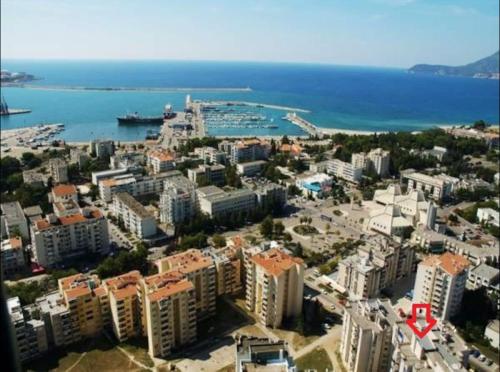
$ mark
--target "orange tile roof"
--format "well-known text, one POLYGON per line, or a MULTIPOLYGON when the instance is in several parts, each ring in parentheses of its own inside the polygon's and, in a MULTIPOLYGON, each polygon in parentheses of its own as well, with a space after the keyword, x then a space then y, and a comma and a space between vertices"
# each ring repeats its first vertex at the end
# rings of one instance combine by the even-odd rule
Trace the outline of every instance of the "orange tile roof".
POLYGON ((114 179, 105 179, 100 182, 102 186, 110 187, 116 185, 117 181, 114 179))
POLYGON ((134 285, 129 285, 127 286, 119 289, 113 290, 110 292, 112 293, 116 300, 120 300, 137 295, 137 287, 134 285))
POLYGON ((66 297, 69 299, 72 299, 80 297, 91 294, 91 289, 86 286, 77 286, 79 287, 72 288, 65 290, 66 297))
POLYGON ((169 270, 167 272, 146 277, 144 279, 146 286, 155 288, 159 288, 164 286, 170 283, 174 283, 179 281, 184 278, 184 274, 176 270, 169 270))
POLYGON ((84 222, 87 220, 82 214, 78 213, 79 214, 76 214, 64 216, 59 217, 59 222, 63 225, 69 225, 77 223, 84 222))
POLYGON ((62 184, 55 186, 52 188, 52 192, 54 195, 59 197, 69 195, 75 194, 77 193, 77 189, 75 185, 69 184, 62 184))
POLYGON ((73 282, 84 280, 85 278, 84 274, 80 273, 72 275, 62 278, 59 279, 59 281, 61 288, 66 289, 70 287, 73 282))
POLYGON ((274 248, 256 255, 251 258, 253 262, 265 269, 268 273, 274 276, 278 276, 292 267, 297 264, 302 264, 303 260, 299 258, 290 256, 281 250, 282 249, 274 248))
POLYGON ((119 289, 127 286, 131 284, 136 284, 142 277, 142 276, 138 270, 134 270, 116 277, 107 279, 103 282, 109 287, 115 289, 119 289))
POLYGON ((13 238, 11 238, 9 239, 10 245, 12 249, 17 249, 22 248, 22 242, 21 238, 17 237, 13 238))
POLYGON ((151 152, 150 152, 149 156, 152 158, 158 159, 160 161, 173 161, 174 159, 174 154, 168 151, 162 150, 155 150, 151 152))
POLYGON ((202 269, 211 266, 213 262, 211 258, 203 255, 200 250, 194 249, 189 249, 189 250, 158 260, 161 262, 166 261, 171 269, 176 269, 184 273, 188 273, 202 269))
POLYGON ((175 283, 169 284, 163 287, 148 295, 148 297, 151 302, 155 302, 163 299, 173 295, 177 293, 194 289, 193 283, 185 279, 175 283))
POLYGON ((35 225, 37 229, 38 230, 42 230, 50 227, 51 225, 48 221, 44 219, 40 219, 40 220, 35 221, 35 225))
POLYGON ((94 290, 95 295, 100 297, 106 295, 106 291, 104 287, 99 287, 94 290))
POLYGON ((449 252, 447 252, 441 255, 431 255, 426 258, 420 263, 425 266, 429 266, 433 267, 438 266, 451 275, 454 276, 462 272, 467 269, 470 265, 468 259, 462 256, 453 254, 449 252))

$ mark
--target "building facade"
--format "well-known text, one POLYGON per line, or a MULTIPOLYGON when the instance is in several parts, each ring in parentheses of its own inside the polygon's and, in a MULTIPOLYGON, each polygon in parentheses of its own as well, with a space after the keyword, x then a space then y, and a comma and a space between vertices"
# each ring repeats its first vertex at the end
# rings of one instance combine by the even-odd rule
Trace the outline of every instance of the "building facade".
POLYGON ((144 206, 129 194, 125 192, 119 192, 114 195, 113 202, 113 214, 121 221, 123 221, 125 228, 129 231, 137 235, 140 239, 149 238, 157 234, 157 225, 154 216, 147 211, 144 206))

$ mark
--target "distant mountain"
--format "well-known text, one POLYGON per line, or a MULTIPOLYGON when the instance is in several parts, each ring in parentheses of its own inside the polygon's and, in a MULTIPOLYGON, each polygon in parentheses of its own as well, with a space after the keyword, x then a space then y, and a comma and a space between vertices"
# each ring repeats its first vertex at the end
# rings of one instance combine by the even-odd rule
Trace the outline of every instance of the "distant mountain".
POLYGON ((461 66, 432 65, 424 64, 418 64, 410 68, 408 71, 412 73, 429 73, 439 75, 447 75, 464 76, 478 78, 482 78, 499 79, 500 75, 499 62, 499 53, 498 51, 492 55, 469 64, 461 66))

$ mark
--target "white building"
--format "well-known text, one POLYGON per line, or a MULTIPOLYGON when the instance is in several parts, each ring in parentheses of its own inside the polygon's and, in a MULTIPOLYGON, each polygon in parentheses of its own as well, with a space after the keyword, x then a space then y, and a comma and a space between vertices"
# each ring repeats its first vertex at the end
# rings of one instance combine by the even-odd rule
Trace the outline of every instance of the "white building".
POLYGON ((68 182, 69 178, 68 177, 68 168, 67 163, 62 159, 58 158, 54 158, 49 160, 49 170, 52 178, 55 183, 64 183, 68 182))
MULTIPOLYGON (((7 307, 12 327, 13 335, 16 339, 17 352, 21 362, 23 362, 40 356, 48 350, 48 345, 47 332, 43 321, 35 319, 27 319, 23 313, 18 296, 7 299, 7 307)), ((3 336, 7 336, 5 332, 3 336)))
POLYGON ((238 163, 236 166, 237 173, 243 176, 251 177, 259 174, 262 170, 267 162, 263 160, 256 160, 258 161, 254 161, 242 163, 238 163))
POLYGON ((473 290, 483 287, 489 289, 499 282, 500 274, 500 269, 482 263, 477 266, 471 269, 468 274, 467 287, 473 290))
POLYGON ((351 163, 344 162, 338 159, 328 160, 328 166, 327 170, 328 174, 333 175, 337 177, 353 183, 358 183, 361 179, 363 167, 354 167, 351 163))
POLYGON ((261 370, 285 372, 296 372, 297 370, 292 358, 288 351, 287 343, 281 340, 275 341, 265 338, 260 338, 241 336, 237 339, 236 348, 236 372, 258 371, 261 370))
POLYGON ((295 185, 302 191, 303 195, 307 196, 311 196, 315 198, 320 198, 326 195, 330 192, 333 181, 332 177, 326 174, 322 173, 318 173, 310 176, 297 177, 295 185))
POLYGON ((92 184, 98 186, 100 181, 105 179, 109 179, 114 177, 119 176, 126 174, 130 174, 126 168, 120 168, 118 169, 113 169, 95 172, 92 172, 92 184))
POLYGON ((29 233, 27 221, 22 209, 20 203, 16 201, 17 202, 10 202, 2 203, 0 206, 1 215, 0 216, 0 228, 2 237, 9 237, 15 235, 20 234, 23 239, 28 240, 30 235, 29 233))
POLYGON ((19 237, 7 239, 2 241, 0 247, 1 259, 0 263, 2 272, 4 277, 8 277, 16 274, 22 272, 26 265, 22 241, 19 237))
POLYGON ((269 142, 265 140, 255 139, 244 139, 246 140, 230 141, 222 141, 218 146, 219 150, 225 152, 233 165, 241 162, 260 160, 267 160, 271 150, 271 146, 269 142))
POLYGON ((431 309, 434 316, 443 320, 447 320, 457 314, 460 309, 461 302, 467 279, 467 273, 470 262, 464 257, 447 252, 442 255, 431 255, 424 259, 418 266, 417 274, 415 282, 413 303, 427 303, 431 304, 431 309))
POLYGON ((58 217, 53 214, 48 215, 45 219, 37 220, 31 227, 31 239, 33 247, 34 258, 36 262, 45 267, 52 267, 67 260, 72 260, 85 255, 93 254, 104 255, 109 252, 109 242, 107 221, 99 211, 95 209, 84 208, 77 214, 58 217))
POLYGON ((429 176, 421 173, 415 172, 401 172, 401 182, 407 182, 408 190, 416 189, 417 190, 421 190, 435 200, 441 200, 447 196, 451 193, 451 184, 445 180, 440 178, 436 177, 429 176))
POLYGON ((196 190, 198 206, 201 212, 213 217, 217 217, 227 215, 233 213, 248 212, 252 210, 256 207, 256 196, 253 191, 246 189, 240 189, 229 191, 225 191, 215 186, 206 186, 196 190))
POLYGON ((185 176, 178 176, 167 179, 164 184, 165 189, 160 196, 160 222, 174 225, 190 219, 190 218, 194 216, 196 209, 196 198, 195 187, 185 176))
POLYGON ((500 212, 491 208, 478 208, 477 211, 477 217, 480 223, 484 223, 493 225, 499 227, 500 227, 500 212))
POLYGON ((500 343, 500 322, 498 319, 494 319, 489 322, 486 328, 484 333, 484 337, 489 340, 490 344, 495 348, 497 348, 500 343))
POLYGON ((352 154, 351 165, 356 169, 360 168, 365 171, 373 170, 378 175, 382 177, 387 175, 389 173, 390 155, 389 151, 386 151, 380 148, 375 149, 367 153, 364 152, 352 154))
POLYGON ((195 155, 207 162, 211 163, 212 164, 225 164, 226 162, 226 153, 222 151, 215 149, 216 148, 205 146, 207 147, 203 147, 195 148, 194 151, 195 155))
POLYGON ((153 169, 153 173, 156 174, 172 170, 175 168, 175 155, 167 150, 161 149, 157 149, 149 152, 147 158, 148 162, 148 166, 149 166, 153 169))
POLYGON ((212 185, 221 186, 225 184, 225 166, 220 164, 213 165, 199 165, 199 167, 194 169, 188 169, 188 179, 192 182, 196 184, 201 186, 212 185))
POLYGON ((113 212, 116 217, 124 223, 126 229, 135 234, 141 239, 147 238, 156 235, 157 229, 156 221, 153 215, 148 212, 145 207, 129 194, 125 192, 119 192, 114 195, 113 200, 113 212))

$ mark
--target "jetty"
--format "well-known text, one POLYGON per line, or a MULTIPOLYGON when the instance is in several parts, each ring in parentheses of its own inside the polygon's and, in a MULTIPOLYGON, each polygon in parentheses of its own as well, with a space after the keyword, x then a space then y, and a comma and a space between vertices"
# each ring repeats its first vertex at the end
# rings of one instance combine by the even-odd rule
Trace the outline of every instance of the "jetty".
POLYGON ((0 116, 6 116, 20 114, 30 113, 32 111, 28 109, 15 109, 9 108, 3 96, 2 97, 0 104, 0 116))
POLYGON ((323 137, 324 133, 320 128, 297 115, 294 111, 293 113, 288 113, 285 117, 285 119, 298 126, 310 135, 313 136, 317 136, 321 139, 323 137))

